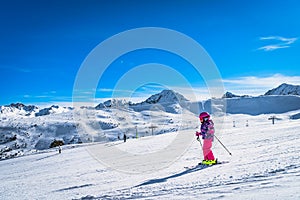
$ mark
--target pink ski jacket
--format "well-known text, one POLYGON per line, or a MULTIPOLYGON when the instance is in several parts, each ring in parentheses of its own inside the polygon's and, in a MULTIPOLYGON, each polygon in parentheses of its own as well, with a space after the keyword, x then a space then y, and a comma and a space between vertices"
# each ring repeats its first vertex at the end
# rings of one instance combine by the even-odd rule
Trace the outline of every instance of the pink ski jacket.
POLYGON ((204 121, 201 125, 201 131, 202 139, 208 139, 212 141, 213 141, 214 137, 214 132, 215 132, 214 128, 214 124, 212 120, 207 120, 209 121, 204 121))

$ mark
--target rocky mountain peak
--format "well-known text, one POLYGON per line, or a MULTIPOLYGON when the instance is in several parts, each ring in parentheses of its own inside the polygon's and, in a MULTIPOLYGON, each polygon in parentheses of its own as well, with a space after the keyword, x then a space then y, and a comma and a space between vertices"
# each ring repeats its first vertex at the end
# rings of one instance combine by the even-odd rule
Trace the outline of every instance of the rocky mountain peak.
POLYGON ((146 103, 150 104, 161 103, 178 103, 188 101, 184 96, 172 90, 164 90, 159 93, 151 96, 143 102, 146 103))
POLYGON ((284 83, 282 84, 276 88, 270 90, 265 93, 265 95, 300 95, 300 86, 298 85, 293 85, 284 83))

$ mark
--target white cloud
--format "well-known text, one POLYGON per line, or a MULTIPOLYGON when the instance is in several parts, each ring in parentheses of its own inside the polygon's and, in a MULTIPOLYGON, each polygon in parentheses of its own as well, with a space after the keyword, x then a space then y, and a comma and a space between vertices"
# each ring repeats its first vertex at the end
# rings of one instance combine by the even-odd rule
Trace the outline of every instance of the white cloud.
MULTIPOLYGON (((181 94, 191 101, 197 101, 204 100, 212 98, 211 93, 212 90, 216 91, 216 90, 220 91, 219 98, 227 91, 240 95, 249 95, 256 96, 261 95, 265 93, 269 90, 279 86, 280 84, 285 83, 296 85, 300 85, 300 76, 288 76, 280 74, 275 74, 268 76, 261 77, 255 76, 251 76, 239 77, 235 78, 223 79, 222 81, 224 85, 224 92, 222 88, 209 88, 205 85, 201 86, 200 85, 196 86, 194 85, 190 87, 180 86, 173 86, 165 87, 158 85, 150 85, 144 86, 138 90, 133 92, 131 97, 127 96, 121 96, 118 98, 123 98, 135 102, 139 102, 144 100, 152 95, 160 92, 164 89, 171 89, 181 94)), ((103 101, 108 99, 102 99, 103 101)), ((97 102, 100 100, 99 98, 97 102)))
MULTIPOLYGON (((232 78, 224 79, 222 81, 224 85, 224 90, 223 92, 223 88, 209 88, 205 85, 191 86, 167 86, 155 85, 149 84, 142 87, 135 91, 126 90, 122 90, 118 89, 117 93, 119 93, 118 95, 110 96, 103 98, 97 98, 89 99, 90 95, 77 96, 77 103, 73 102, 74 106, 79 106, 86 105, 95 106, 102 102, 112 98, 126 99, 135 103, 140 102, 145 100, 152 95, 160 92, 164 89, 171 89, 181 94, 191 101, 197 101, 206 100, 212 98, 210 91, 215 90, 219 90, 221 95, 216 97, 220 97, 225 93, 221 93, 228 91, 238 95, 249 95, 256 96, 261 95, 265 93, 269 90, 279 86, 280 84, 285 83, 296 85, 300 85, 300 76, 288 76, 280 74, 276 74, 268 76, 263 77, 253 76, 248 76, 232 78), (83 102, 78 102, 81 100, 83 102)), ((66 97, 53 95, 51 96, 46 95, 34 96, 27 94, 23 98, 49 98, 49 102, 56 102, 55 104, 60 102, 66 105, 68 104, 72 104, 72 97, 66 97)), ((97 89, 97 92, 102 91, 113 92, 117 92, 112 89, 106 88, 104 89, 97 89)), ((55 94, 55 91, 51 92, 55 94)), ((52 103, 48 103, 49 105, 52 103)))
POLYGON ((270 41, 269 40, 273 41, 273 44, 266 45, 259 48, 257 49, 260 50, 269 51, 273 51, 279 49, 285 48, 289 48, 291 44, 295 43, 298 38, 287 38, 279 36, 269 36, 267 37, 260 37, 260 40, 264 41, 266 40, 270 41))
MULTIPOLYGON (((100 92, 114 93, 118 92, 123 93, 130 93, 133 91, 124 89, 109 88, 108 88, 100 88, 95 91, 100 92)), ((93 93, 95 93, 94 91, 93 93)))
POLYGON ((279 36, 270 36, 266 37, 260 37, 260 40, 275 40, 279 41, 284 42, 287 44, 291 44, 295 42, 298 38, 287 38, 279 36))
POLYGON ((267 45, 259 48, 258 49, 258 50, 271 51, 283 48, 287 48, 291 46, 287 46, 275 45, 267 45))
POLYGON ((99 92, 113 92, 113 89, 107 88, 100 88, 96 90, 99 92))
POLYGON ((249 76, 230 79, 224 79, 223 82, 227 91, 240 94, 259 95, 263 94, 269 90, 278 86, 283 83, 293 84, 296 85, 300 85, 300 76, 287 76, 279 74, 275 74, 267 77, 263 77, 249 76))

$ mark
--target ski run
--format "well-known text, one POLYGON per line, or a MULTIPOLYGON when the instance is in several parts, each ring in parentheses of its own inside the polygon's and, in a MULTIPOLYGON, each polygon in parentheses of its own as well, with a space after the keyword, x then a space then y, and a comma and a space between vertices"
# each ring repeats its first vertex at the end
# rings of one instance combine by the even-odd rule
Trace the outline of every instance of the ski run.
POLYGON ((299 112, 299 110, 276 115, 279 119, 273 125, 269 119, 270 114, 263 114, 254 116, 243 114, 227 114, 221 127, 216 127, 216 135, 231 152, 231 157, 215 139, 213 147, 214 154, 221 161, 228 161, 228 163, 202 168, 187 169, 184 167, 197 165, 202 159, 201 147, 195 137, 196 127, 154 136, 141 137, 136 139, 129 139, 124 144, 123 140, 106 143, 86 143, 79 145, 69 145, 63 146, 61 155, 55 148, 16 158, 0 161, 0 199, 4 200, 19 199, 281 199, 300 199, 299 189, 300 185, 300 136, 299 132, 300 126, 299 120, 291 120, 290 116, 299 112), (157 156, 157 163, 162 163, 161 167, 153 164, 157 169, 153 171, 147 159, 142 159, 138 162, 134 160, 135 156, 147 158, 151 154, 169 147, 178 154, 177 158, 164 163, 165 156, 157 156), (103 149, 101 158, 94 154, 103 149), (135 162, 129 162, 127 158, 128 154, 135 162), (180 147, 181 141, 189 145, 180 147), (122 153, 117 154, 111 153, 117 150, 122 153), (185 142, 184 138, 189 138, 185 142))

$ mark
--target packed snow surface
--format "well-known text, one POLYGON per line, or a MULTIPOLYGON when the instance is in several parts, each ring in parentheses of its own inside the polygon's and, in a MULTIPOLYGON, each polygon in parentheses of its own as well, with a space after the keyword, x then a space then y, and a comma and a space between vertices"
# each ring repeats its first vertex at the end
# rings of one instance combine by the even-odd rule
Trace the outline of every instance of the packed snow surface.
MULTIPOLYGON (((194 135, 196 129, 192 129, 129 140, 125 143, 121 141, 64 146, 61 155, 54 149, 48 150, 43 153, 34 154, 17 158, 0 161, 0 190, 1 188, 0 199, 6 200, 17 199, 263 199, 300 199, 299 189, 300 183, 300 137, 299 133, 300 127, 299 120, 290 120, 289 116, 297 112, 276 115, 282 120, 276 121, 274 125, 268 119, 269 115, 263 115, 253 116, 241 114, 227 115, 223 118, 214 118, 217 127, 216 134, 221 141, 231 151, 232 157, 227 153, 218 141, 214 141, 213 152, 219 160, 229 162, 203 169, 199 168, 184 168, 192 167, 202 160, 201 150, 199 142, 195 140, 194 135), (147 156, 154 152, 164 151, 169 146, 175 150, 181 147, 180 142, 174 141, 180 134, 186 138, 190 138, 188 144, 179 156, 166 166, 161 161, 163 168, 153 171, 145 159, 138 162, 134 158, 140 155, 147 156), (105 154, 101 155, 104 160, 97 160, 96 149, 102 149, 105 154), (127 155, 131 156, 133 162, 123 162, 127 155), (150 170, 140 174, 138 167, 150 170), (112 154, 117 149, 120 154, 112 154)), ((162 161, 167 158, 157 154, 157 160, 162 161)))

